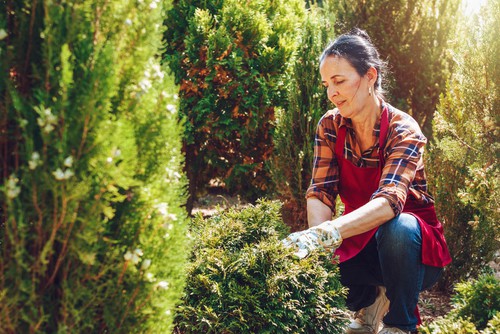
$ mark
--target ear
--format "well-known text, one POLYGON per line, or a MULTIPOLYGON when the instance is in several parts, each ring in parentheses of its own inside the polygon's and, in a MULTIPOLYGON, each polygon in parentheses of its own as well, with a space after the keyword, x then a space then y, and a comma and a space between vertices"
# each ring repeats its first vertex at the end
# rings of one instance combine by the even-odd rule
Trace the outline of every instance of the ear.
POLYGON ((366 75, 367 79, 369 80, 369 84, 372 85, 374 85, 378 77, 378 72, 374 67, 370 67, 367 72, 366 75))

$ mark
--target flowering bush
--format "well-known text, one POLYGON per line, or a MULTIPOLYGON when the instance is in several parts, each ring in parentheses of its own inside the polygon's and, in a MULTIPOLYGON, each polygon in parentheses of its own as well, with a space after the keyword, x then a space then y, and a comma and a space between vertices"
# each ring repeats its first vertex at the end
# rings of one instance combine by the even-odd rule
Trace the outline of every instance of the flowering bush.
POLYGON ((2 119, 0 123, 1 160, 0 202, 0 333, 106 333, 167 332, 172 324, 172 310, 182 292, 185 251, 189 244, 186 235, 186 217, 183 211, 185 179, 182 175, 181 133, 177 120, 177 101, 174 96, 172 79, 165 76, 157 57, 161 42, 161 14, 159 1, 84 1, 9 1, 0 12, 0 84, 2 119))

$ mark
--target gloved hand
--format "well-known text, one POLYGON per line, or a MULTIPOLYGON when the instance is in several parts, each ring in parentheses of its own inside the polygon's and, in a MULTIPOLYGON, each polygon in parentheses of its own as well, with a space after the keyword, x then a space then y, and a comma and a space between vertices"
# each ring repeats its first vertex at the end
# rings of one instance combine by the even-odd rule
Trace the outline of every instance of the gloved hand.
POLYGON ((295 255, 300 259, 302 259, 309 255, 310 252, 318 248, 322 248, 332 253, 342 244, 342 238, 334 222, 335 221, 326 221, 326 222, 303 231, 291 233, 288 237, 282 240, 282 243, 287 247, 295 247, 295 255))

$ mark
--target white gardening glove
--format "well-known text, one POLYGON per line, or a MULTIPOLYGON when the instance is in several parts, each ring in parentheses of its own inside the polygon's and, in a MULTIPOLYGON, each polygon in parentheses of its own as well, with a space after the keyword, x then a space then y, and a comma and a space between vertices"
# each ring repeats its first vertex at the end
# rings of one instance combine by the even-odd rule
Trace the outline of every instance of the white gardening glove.
POLYGON ((288 237, 282 240, 282 243, 287 247, 295 247, 295 251, 294 255, 301 259, 305 258, 312 251, 318 248, 322 248, 332 253, 342 244, 342 238, 338 230, 333 221, 326 221, 326 222, 303 231, 291 233, 288 237))

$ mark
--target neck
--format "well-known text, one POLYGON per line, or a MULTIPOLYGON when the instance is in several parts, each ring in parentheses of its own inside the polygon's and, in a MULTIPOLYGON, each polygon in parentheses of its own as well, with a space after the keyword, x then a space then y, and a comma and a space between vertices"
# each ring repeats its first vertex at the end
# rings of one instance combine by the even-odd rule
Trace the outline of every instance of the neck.
POLYGON ((371 134, 375 125, 381 114, 380 110, 381 104, 380 100, 374 94, 367 102, 363 107, 360 113, 355 117, 351 119, 355 132, 361 135, 366 133, 371 134))

